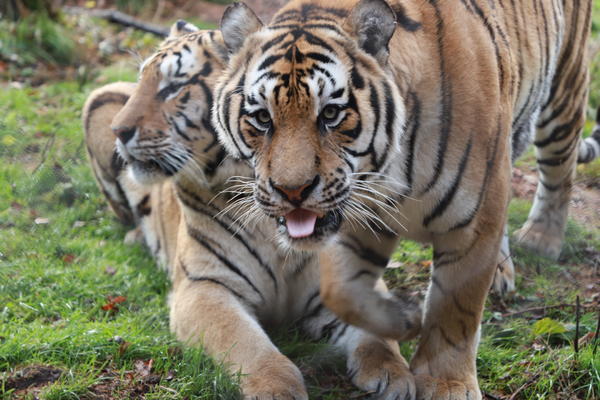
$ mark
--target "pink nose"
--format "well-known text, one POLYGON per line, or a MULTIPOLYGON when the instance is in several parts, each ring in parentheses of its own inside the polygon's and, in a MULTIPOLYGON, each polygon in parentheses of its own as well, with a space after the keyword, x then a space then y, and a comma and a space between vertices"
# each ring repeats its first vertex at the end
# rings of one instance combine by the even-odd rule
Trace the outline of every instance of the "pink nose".
POLYGON ((312 179, 299 186, 292 187, 278 184, 270 180, 270 183, 274 190, 278 192, 282 197, 294 205, 299 206, 310 194, 318 184, 320 179, 318 175, 317 175, 312 179))

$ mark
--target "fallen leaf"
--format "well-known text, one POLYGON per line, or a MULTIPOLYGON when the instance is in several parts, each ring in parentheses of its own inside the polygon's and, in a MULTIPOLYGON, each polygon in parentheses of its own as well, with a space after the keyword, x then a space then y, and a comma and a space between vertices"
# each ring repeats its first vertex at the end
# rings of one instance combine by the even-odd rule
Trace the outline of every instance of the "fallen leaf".
POLYGON ((73 262, 75 258, 75 255, 71 254, 66 254, 62 257, 62 261, 65 263, 69 264, 73 262))
POLYGON ((111 276, 116 274, 116 269, 112 266, 107 266, 104 271, 106 274, 111 275, 111 276))
POLYGON ((126 297, 122 296, 117 296, 113 298, 112 299, 109 295, 109 301, 114 302, 112 303, 119 304, 125 302, 127 300, 126 297))
POLYGON ((23 209, 23 205, 16 201, 12 201, 14 202, 11 202, 11 206, 14 210, 19 211, 21 211, 23 209))
POLYGON ((102 306, 101 308, 106 311, 115 311, 115 312, 119 310, 117 304, 121 304, 127 300, 128 299, 124 296, 120 295, 115 297, 111 296, 107 296, 107 303, 102 306))
POLYGON ((589 332, 583 336, 579 339, 578 343, 580 347, 588 344, 592 342, 596 335, 595 336, 595 332, 589 332))
POLYGON ((387 266, 388 269, 397 269, 402 267, 402 263, 398 261, 392 261, 388 263, 387 266))
POLYGON ((424 260, 426 261, 421 261, 420 263, 422 267, 427 268, 431 267, 432 261, 430 260, 424 260))
POLYGON ((38 217, 39 218, 35 218, 34 223, 38 225, 48 224, 49 223, 49 219, 48 218, 38 217))
POLYGON ((117 311, 118 309, 118 307, 113 303, 109 302, 101 307, 102 309, 106 311, 110 311, 114 310, 117 311))

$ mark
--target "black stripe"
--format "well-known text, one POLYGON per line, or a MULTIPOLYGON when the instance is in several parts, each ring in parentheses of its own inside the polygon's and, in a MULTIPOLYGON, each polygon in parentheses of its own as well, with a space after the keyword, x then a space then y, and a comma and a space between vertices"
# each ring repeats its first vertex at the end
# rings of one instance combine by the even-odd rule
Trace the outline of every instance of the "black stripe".
POLYGON ((459 222, 449 229, 449 231, 460 229, 470 224, 479 210, 485 193, 489 184, 491 175, 494 169, 499 142, 500 138, 503 136, 501 122, 498 120, 498 130, 495 136, 494 142, 491 149, 488 144, 487 150, 488 152, 486 162, 486 169, 480 191, 479 191, 477 203, 475 207, 466 218, 459 222))
POLYGON ((451 186, 442 199, 429 215, 426 216, 423 221, 423 224, 426 228, 432 221, 441 216, 451 203, 460 185, 468 160, 472 146, 472 138, 470 138, 460 162, 458 171, 451 186))
POLYGON ((405 176, 409 192, 410 193, 412 191, 413 177, 414 151, 415 153, 416 137, 417 133, 420 127, 421 109, 421 102, 414 91, 410 91, 409 96, 412 101, 412 108, 407 122, 407 126, 411 126, 408 143, 408 151, 406 165, 405 176))
POLYGON ((576 113, 571 120, 566 123, 556 126, 552 131, 549 136, 544 139, 534 141, 535 146, 541 148, 546 146, 554 142, 560 141, 566 139, 575 129, 581 117, 576 113))
POLYGON ((350 281, 356 280, 360 278, 364 275, 367 275, 373 278, 373 279, 377 279, 378 277, 378 275, 369 270, 361 269, 349 279, 347 280, 350 281))
POLYGON ((434 167, 434 174, 425 189, 423 194, 431 190, 439 178, 444 164, 448 142, 448 138, 452 128, 452 86, 445 74, 445 68, 444 45, 443 41, 445 28, 443 19, 436 0, 429 0, 430 4, 434 7, 436 17, 437 37, 437 43, 439 60, 440 78, 440 88, 441 106, 439 118, 440 128, 440 135, 436 158, 436 163, 434 167))
MULTIPOLYGON (((348 249, 352 251, 356 256, 372 265, 382 268, 385 268, 388 262, 388 258, 381 255, 377 253, 371 248, 365 247, 358 245, 353 245, 352 243, 345 241, 340 241, 339 244, 348 249)), ((354 239, 354 243, 358 243, 358 240, 354 239)))
POLYGON ((217 285, 221 286, 227 290, 236 297, 248 304, 251 304, 245 297, 235 290, 226 284, 217 279, 208 277, 202 277, 192 276, 187 269, 184 263, 180 261, 180 265, 187 279, 194 282, 210 282, 217 285))
POLYGON ((239 233, 239 231, 234 231, 231 226, 225 223, 214 214, 205 209, 198 207, 198 205, 205 206, 202 200, 196 195, 180 185, 177 185, 177 192, 179 196, 182 193, 193 198, 196 202, 196 204, 189 203, 184 197, 180 196, 179 197, 182 202, 196 212, 206 216, 216 223, 246 248, 246 249, 254 258, 271 279, 273 283, 276 293, 278 290, 278 286, 276 278, 272 269, 262 258, 257 252, 239 233))
POLYGON ((188 234, 201 245, 212 254, 224 265, 230 270, 236 274, 240 277, 260 296, 263 301, 265 300, 264 296, 251 280, 243 273, 241 269, 230 261, 224 256, 220 254, 211 246, 201 232, 192 227, 188 223, 187 228, 188 234))
POLYGON ((88 108, 87 118, 85 122, 85 128, 87 132, 89 129, 90 120, 92 116, 92 112, 97 109, 105 105, 112 104, 116 104, 123 105, 129 100, 129 96, 124 94, 118 93, 109 92, 107 93, 103 93, 95 98, 92 102, 88 108))

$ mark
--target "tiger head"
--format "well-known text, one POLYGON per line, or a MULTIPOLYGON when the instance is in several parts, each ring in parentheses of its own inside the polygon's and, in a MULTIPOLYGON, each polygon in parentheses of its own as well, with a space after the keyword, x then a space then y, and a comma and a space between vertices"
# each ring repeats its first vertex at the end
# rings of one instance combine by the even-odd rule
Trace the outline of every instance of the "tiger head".
POLYGON ((160 46, 158 50, 142 64, 136 89, 126 104, 112 121, 112 128, 117 137, 117 151, 129 165, 129 170, 140 184, 150 184, 174 175, 183 170, 190 171, 203 183, 211 179, 226 154, 218 140, 216 132, 212 125, 210 115, 213 99, 212 94, 216 80, 224 68, 224 58, 227 52, 219 32, 201 31, 185 21, 178 21, 171 29, 169 37, 160 46))
POLYGON ((395 30, 395 13, 384 0, 362 0, 353 8, 340 8, 339 1, 292 2, 277 14, 270 25, 265 27, 250 9, 242 4, 232 5, 224 14, 221 25, 224 40, 232 55, 228 67, 216 88, 216 106, 213 112, 213 119, 221 140, 230 153, 253 164, 256 180, 254 191, 255 204, 266 214, 277 219, 285 243, 299 249, 317 249, 334 236, 343 223, 362 209, 363 197, 367 196, 364 183, 377 174, 384 174, 397 149, 404 122, 404 104, 387 64, 389 42, 395 30))

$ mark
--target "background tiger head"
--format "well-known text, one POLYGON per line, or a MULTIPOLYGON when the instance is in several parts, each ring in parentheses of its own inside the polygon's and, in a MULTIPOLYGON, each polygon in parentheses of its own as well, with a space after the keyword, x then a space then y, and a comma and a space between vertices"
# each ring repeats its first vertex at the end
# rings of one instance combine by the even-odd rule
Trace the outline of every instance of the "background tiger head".
POLYGON ((219 145, 216 132, 211 123, 210 112, 213 101, 212 93, 216 79, 224 68, 224 56, 226 51, 220 33, 211 31, 199 31, 195 26, 179 20, 171 29, 170 35, 154 54, 142 64, 136 90, 112 122, 112 128, 118 138, 117 147, 119 154, 129 165, 135 179, 142 184, 150 184, 171 176, 185 169, 203 183, 215 172, 225 155, 224 149, 219 145))
POLYGON ((318 247, 338 231, 344 219, 361 224, 373 217, 363 204, 378 191, 377 186, 368 184, 384 174, 397 147, 404 122, 403 102, 387 65, 388 44, 396 25, 394 11, 382 0, 362 0, 353 9, 346 1, 292 2, 277 14, 270 25, 265 27, 250 9, 242 4, 231 5, 223 17, 221 27, 225 43, 232 54, 228 68, 216 90, 216 104, 213 117, 221 139, 228 151, 252 164, 256 178, 254 193, 256 203, 267 215, 277 218, 285 241, 295 247, 309 249, 318 247))

